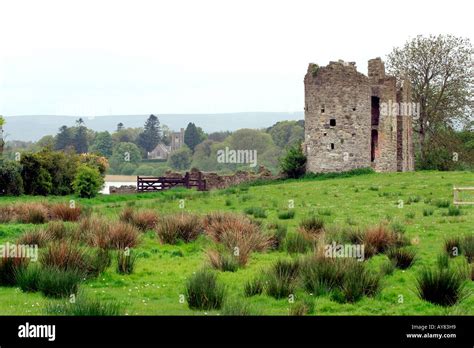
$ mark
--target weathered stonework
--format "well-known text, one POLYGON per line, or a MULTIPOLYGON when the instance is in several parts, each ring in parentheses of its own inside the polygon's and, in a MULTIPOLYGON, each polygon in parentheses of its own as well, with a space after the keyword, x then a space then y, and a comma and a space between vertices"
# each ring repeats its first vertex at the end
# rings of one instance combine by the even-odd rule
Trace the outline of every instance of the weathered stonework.
POLYGON ((307 172, 337 172, 366 167, 371 167, 378 171, 399 171, 413 170, 413 150, 411 136, 411 116, 399 116, 379 112, 382 103, 411 102, 409 83, 404 80, 404 87, 397 86, 395 77, 385 75, 384 65, 380 58, 369 60, 368 77, 358 72, 353 62, 331 62, 324 68, 310 63, 304 82, 305 86, 305 135, 304 150, 307 156, 307 172))

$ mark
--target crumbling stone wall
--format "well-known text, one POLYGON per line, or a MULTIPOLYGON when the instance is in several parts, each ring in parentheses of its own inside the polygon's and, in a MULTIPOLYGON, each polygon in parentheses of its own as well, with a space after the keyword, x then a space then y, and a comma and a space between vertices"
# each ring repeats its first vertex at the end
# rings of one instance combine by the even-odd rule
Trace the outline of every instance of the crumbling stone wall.
POLYGON ((305 90, 305 140, 303 145, 307 158, 307 172, 339 172, 364 167, 371 167, 378 171, 398 171, 413 170, 413 156, 411 116, 400 116, 390 113, 383 113, 380 108, 383 103, 391 105, 400 101, 411 102, 409 82, 405 82, 404 89, 397 85, 396 77, 385 75, 385 67, 380 57, 368 61, 368 76, 358 73, 354 62, 331 62, 324 68, 310 63, 304 80, 305 90))

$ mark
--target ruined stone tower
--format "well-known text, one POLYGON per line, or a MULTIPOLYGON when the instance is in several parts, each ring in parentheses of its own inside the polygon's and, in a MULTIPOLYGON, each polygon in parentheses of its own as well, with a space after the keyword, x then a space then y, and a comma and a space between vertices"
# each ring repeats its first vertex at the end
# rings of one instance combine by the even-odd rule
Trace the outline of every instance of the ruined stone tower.
POLYGON ((339 172, 358 168, 371 167, 380 172, 414 170, 411 120, 413 115, 407 115, 407 104, 412 112, 409 81, 403 81, 397 84, 395 77, 386 75, 384 65, 380 58, 369 60, 368 77, 358 72, 354 62, 331 62, 324 68, 310 63, 305 79, 305 135, 304 150, 307 156, 307 172, 339 172))

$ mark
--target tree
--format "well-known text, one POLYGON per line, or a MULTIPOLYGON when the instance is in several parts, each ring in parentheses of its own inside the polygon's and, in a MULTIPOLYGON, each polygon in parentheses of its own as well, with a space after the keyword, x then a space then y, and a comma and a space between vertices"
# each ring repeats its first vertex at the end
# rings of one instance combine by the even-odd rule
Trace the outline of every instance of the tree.
POLYGON ((110 164, 110 168, 116 173, 120 173, 122 167, 126 164, 130 163, 135 165, 139 163, 142 159, 141 155, 140 150, 135 144, 131 143, 119 143, 114 147, 112 155, 109 162, 110 164))
POLYGON ((104 184, 104 180, 97 169, 91 168, 84 165, 79 168, 73 183, 75 193, 81 197, 86 198, 90 198, 95 197, 100 190, 104 184))
POLYGON ((124 129, 124 124, 121 122, 117 124, 117 130, 115 131, 119 132, 124 129))
POLYGON ((112 137, 108 131, 103 131, 105 132, 100 132, 96 134, 95 138, 90 148, 90 152, 94 152, 106 157, 110 157, 112 154, 113 142, 112 137))
POLYGON ((0 157, 2 156, 4 148, 3 130, 3 126, 5 123, 5 119, 0 114, 0 157))
POLYGON ((201 135, 198 130, 194 123, 189 123, 185 131, 184 136, 184 142, 193 153, 195 148, 201 141, 201 135))
POLYGON ((21 175, 21 168, 20 164, 16 161, 5 161, 0 163, 0 194, 11 195, 20 195, 24 193, 23 185, 23 181, 21 175))
POLYGON ((304 140, 304 128, 296 121, 281 121, 283 122, 278 122, 271 127, 266 130, 271 136, 274 142, 278 147, 283 148, 287 147, 304 140))
POLYGON ((149 116, 149 117, 145 123, 143 132, 139 134, 137 142, 138 142, 138 145, 148 152, 152 151, 158 144, 160 141, 160 123, 157 117, 153 114, 149 116))
POLYGON ((72 130, 65 125, 63 125, 63 126, 59 128, 59 132, 56 136, 55 146, 54 149, 57 150, 64 150, 69 147, 73 145, 73 141, 72 130))
POLYGON ((82 118, 79 118, 76 122, 76 128, 74 136, 74 142, 73 142, 76 152, 80 154, 83 153, 88 153, 88 149, 87 128, 84 126, 84 122, 82 118))
POLYGON ((427 138, 435 136, 439 130, 453 127, 460 123, 467 123, 472 115, 473 96, 472 92, 474 79, 472 56, 474 52, 469 39, 462 38, 449 35, 443 35, 424 37, 420 35, 408 42, 402 48, 396 48, 389 54, 387 63, 388 71, 400 80, 407 77, 412 85, 412 96, 414 101, 420 104, 419 116, 414 123, 414 129, 417 134, 420 154, 419 155, 422 160, 426 157, 429 147, 427 138))
POLYGON ((48 148, 49 150, 53 150, 55 146, 55 140, 54 136, 50 135, 45 135, 47 136, 44 136, 36 142, 36 145, 42 148, 48 148))
POLYGON ((284 157, 282 157, 280 164, 281 170, 283 174, 290 178, 298 178, 305 174, 306 159, 307 161, 306 157, 303 152, 301 144, 295 144, 287 150, 287 152, 284 157))
POLYGON ((172 152, 169 157, 168 160, 168 164, 172 169, 179 170, 185 170, 189 168, 191 163, 192 154, 189 148, 188 148, 184 146, 179 149, 172 152))

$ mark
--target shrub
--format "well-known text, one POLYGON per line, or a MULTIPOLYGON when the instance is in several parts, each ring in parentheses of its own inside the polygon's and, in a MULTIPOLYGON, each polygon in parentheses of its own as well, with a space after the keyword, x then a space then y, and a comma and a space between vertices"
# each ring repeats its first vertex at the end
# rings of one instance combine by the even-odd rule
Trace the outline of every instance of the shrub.
POLYGON ((389 259, 393 262, 394 266, 400 269, 406 269, 410 267, 414 262, 416 258, 416 252, 413 250, 408 249, 404 248, 391 248, 387 251, 387 255, 389 259))
POLYGON ((289 209, 288 210, 280 211, 278 214, 278 218, 283 220, 292 219, 294 218, 295 214, 295 210, 289 209))
POLYGON ((203 229, 201 221, 199 217, 195 215, 186 213, 176 214, 164 217, 156 227, 156 232, 162 243, 171 244, 176 244, 180 240, 181 240, 187 243, 195 240, 202 233, 203 229))
POLYGON ((78 221, 81 215, 82 211, 82 209, 78 206, 77 206, 64 203, 60 204, 54 204, 50 206, 51 215, 52 219, 55 219, 65 221, 78 221))
POLYGON ((426 268, 416 277, 416 284, 419 297, 424 300, 429 302, 443 306, 451 306, 462 300, 466 294, 464 290, 466 282, 464 277, 461 273, 451 269, 435 269, 433 270, 426 268))
POLYGON ((76 294, 83 274, 76 269, 63 270, 56 267, 45 267, 41 269, 38 284, 38 289, 47 297, 57 298, 68 297, 72 294, 76 294))
POLYGON ((244 295, 248 297, 249 297, 262 294, 264 289, 264 279, 261 277, 257 277, 247 281, 244 285, 244 295))
POLYGON ((225 271, 234 272, 238 270, 239 264, 238 259, 234 255, 227 251, 223 250, 215 250, 211 249, 207 251, 207 256, 210 263, 213 268, 218 270, 225 271))
POLYGON ((295 144, 287 150, 286 154, 281 158, 280 163, 280 167, 283 174, 289 178, 297 178, 302 177, 305 173, 306 168, 306 163, 307 159, 303 152, 302 145, 300 144, 295 144))
POLYGON ((15 271, 15 275, 16 283, 20 289, 24 292, 35 292, 39 290, 39 282, 42 271, 38 264, 34 265, 30 264, 28 267, 24 267, 20 268, 15 271))
POLYGON ((313 249, 313 243, 304 237, 301 233, 298 232, 294 233, 288 234, 285 240, 284 246, 286 251, 290 254, 301 253, 305 253, 313 249))
POLYGON ((50 315, 73 316, 116 316, 121 315, 121 308, 119 303, 88 298, 81 294, 76 297, 76 301, 72 303, 68 301, 59 303, 55 302, 48 303, 45 310, 46 314, 50 315))
POLYGON ((122 274, 129 274, 133 273, 137 256, 136 254, 131 251, 133 250, 128 249, 123 251, 121 250, 120 249, 117 253, 117 273, 122 274))
POLYGON ((295 292, 297 279, 300 269, 300 265, 299 261, 292 260, 288 260, 280 259, 275 262, 267 273, 266 278, 267 278, 266 291, 268 295, 278 299, 281 298, 287 297, 295 292))
POLYGON ((194 309, 207 310, 216 309, 220 309, 222 306, 226 292, 224 286, 218 283, 216 274, 210 270, 204 269, 195 273, 187 280, 186 284, 185 295, 189 308, 194 309))
POLYGON ((97 169, 83 165, 79 167, 79 168, 73 182, 74 192, 81 197, 86 198, 90 198, 95 197, 104 185, 104 180, 97 169))
POLYGON ((0 163, 0 194, 9 195, 13 195, 17 196, 24 193, 23 182, 21 175, 21 167, 17 161, 4 161, 0 163))
POLYGON ((461 253, 461 238, 456 236, 445 239, 444 244, 444 248, 446 252, 450 257, 454 257, 460 255, 461 253))
POLYGON ((29 262, 29 259, 25 257, 20 257, 8 256, 4 257, 3 254, 0 258, 0 286, 14 286, 16 282, 15 274, 21 270, 27 267, 29 262))
POLYGON ((223 306, 221 311, 221 315, 226 316, 248 316, 252 315, 252 311, 250 305, 244 301, 238 300, 234 300, 230 301, 226 301, 223 306))

